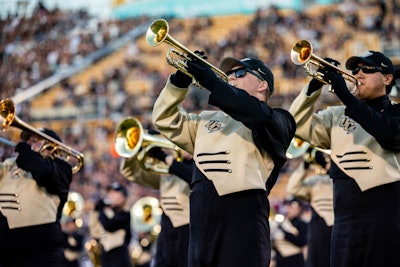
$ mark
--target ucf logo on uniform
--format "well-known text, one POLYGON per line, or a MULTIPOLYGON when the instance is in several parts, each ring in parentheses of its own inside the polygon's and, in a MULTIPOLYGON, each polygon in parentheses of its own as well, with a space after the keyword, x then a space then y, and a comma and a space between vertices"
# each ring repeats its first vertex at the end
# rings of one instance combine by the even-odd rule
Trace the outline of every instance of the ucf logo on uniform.
POLYGON ((346 132, 348 134, 349 134, 356 129, 356 122, 354 120, 347 116, 342 116, 340 119, 339 123, 339 127, 343 128, 346 132))
POLYGON ((223 127, 221 122, 216 120, 210 120, 205 126, 208 130, 209 133, 211 133, 215 132, 219 130, 223 127))

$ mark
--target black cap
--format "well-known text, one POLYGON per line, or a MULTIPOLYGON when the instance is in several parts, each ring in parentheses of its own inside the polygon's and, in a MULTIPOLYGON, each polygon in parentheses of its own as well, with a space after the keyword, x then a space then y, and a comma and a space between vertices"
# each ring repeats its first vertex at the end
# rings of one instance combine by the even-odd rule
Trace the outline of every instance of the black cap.
POLYGON ((243 66, 256 71, 260 73, 262 77, 262 78, 266 80, 268 84, 270 93, 272 94, 274 90, 274 78, 273 74, 269 68, 260 60, 252 58, 246 58, 239 60, 232 57, 228 57, 224 59, 223 59, 220 65, 220 70, 221 70, 225 73, 226 73, 233 68, 233 67, 238 65, 243 66))
POLYGON ((109 185, 108 190, 112 190, 120 192, 126 197, 128 196, 128 193, 127 188, 117 182, 114 182, 109 185))
MULTIPOLYGON (((358 64, 362 62, 370 66, 379 66, 385 69, 384 73, 387 74, 391 74, 395 77, 395 72, 393 64, 391 60, 380 52, 372 51, 367 51, 365 52, 359 56, 354 56, 349 58, 346 62, 346 68, 350 70, 353 70, 357 68, 358 64)), ((391 83, 392 84, 387 85, 386 88, 386 93, 388 94, 391 92, 392 88, 395 84, 395 79, 394 77, 391 83)))
POLYGON ((38 130, 49 136, 57 140, 57 141, 62 142, 61 139, 53 130, 45 128, 41 128, 38 130))
POLYGON ((359 56, 354 56, 347 59, 346 64, 346 68, 350 70, 353 70, 357 68, 358 64, 362 62, 370 66, 379 66, 383 68, 388 72, 384 73, 395 75, 393 74, 395 73, 393 64, 391 60, 380 52, 372 51, 367 51, 365 52, 359 56))
MULTIPOLYGON (((55 139, 60 142, 62 142, 61 139, 53 130, 45 128, 40 128, 39 131, 55 139)), ((23 131, 22 131, 20 135, 21 140, 26 141, 28 141, 31 136, 35 134, 34 133, 23 131)))

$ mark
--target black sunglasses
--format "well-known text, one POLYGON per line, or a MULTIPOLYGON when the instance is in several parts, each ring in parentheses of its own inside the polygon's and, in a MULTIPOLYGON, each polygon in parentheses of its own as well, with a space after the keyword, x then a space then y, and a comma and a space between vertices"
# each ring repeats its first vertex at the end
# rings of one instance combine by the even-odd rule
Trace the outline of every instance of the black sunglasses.
POLYGON ((259 79, 263 81, 265 80, 259 74, 248 68, 239 68, 237 69, 231 70, 226 73, 227 76, 229 76, 233 73, 234 73, 236 78, 240 78, 245 76, 246 74, 246 72, 248 72, 255 76, 259 79))
POLYGON ((379 66, 372 66, 362 65, 364 66, 359 66, 353 70, 351 71, 353 75, 355 75, 361 70, 366 74, 370 74, 378 72, 380 72, 384 73, 384 71, 385 69, 379 66))

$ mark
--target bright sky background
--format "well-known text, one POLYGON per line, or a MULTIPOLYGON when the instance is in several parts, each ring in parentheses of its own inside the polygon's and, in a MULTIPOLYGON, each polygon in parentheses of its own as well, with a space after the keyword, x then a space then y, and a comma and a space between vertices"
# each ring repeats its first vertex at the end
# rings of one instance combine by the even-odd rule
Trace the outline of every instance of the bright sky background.
MULTIPOLYGON (((95 14, 101 17, 110 17, 112 13, 112 0, 42 0, 46 8, 51 9, 58 7, 64 10, 77 10, 83 8, 90 11, 91 14, 95 14)), ((32 11, 38 4, 39 0, 0 0, 0 15, 3 19, 8 12, 12 12, 14 15, 16 12, 20 13, 24 13, 30 15, 32 11), (18 7, 18 3, 22 3, 23 2, 27 3, 25 6, 21 4, 18 7)))
MULTIPOLYGON (((225 15, 243 13, 253 13, 257 8, 261 8, 265 9, 274 4, 281 8, 292 8, 296 9, 307 8, 312 3, 324 4, 339 1, 331 0, 237 0, 202 0, 198 1, 190 0, 42 0, 45 6, 50 9, 58 7, 64 10, 77 10, 83 8, 89 11, 90 14, 95 15, 101 18, 109 18, 113 16, 120 18, 135 17, 145 15, 156 17, 161 16, 189 17, 201 15, 225 15), (126 3, 121 5, 113 10, 113 3, 126 3), (201 8, 198 7, 201 2, 201 8)), ((0 15, 3 19, 8 12, 16 12, 30 15, 33 9, 36 7, 39 0, 0 0, 0 15), (25 5, 20 4, 25 2, 25 5)))

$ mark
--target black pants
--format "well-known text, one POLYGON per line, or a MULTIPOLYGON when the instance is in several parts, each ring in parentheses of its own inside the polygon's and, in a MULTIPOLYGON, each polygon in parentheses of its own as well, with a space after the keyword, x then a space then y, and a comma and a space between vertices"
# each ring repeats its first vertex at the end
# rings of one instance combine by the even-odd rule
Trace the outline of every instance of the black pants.
POLYGON ((61 267, 65 267, 63 250, 60 246, 59 248, 50 248, 46 249, 36 248, 31 248, 28 250, 22 247, 20 250, 10 251, 6 254, 2 253, 0 256, 0 267, 61 267))
POLYGON ((269 212, 269 204, 265 190, 251 190, 220 196, 217 193, 212 182, 202 175, 199 170, 196 170, 196 178, 192 186, 192 192, 190 196, 190 222, 189 267, 203 267, 207 266, 218 267, 240 267, 268 267, 270 262, 270 254, 271 248, 268 218, 269 212))
POLYGON ((107 252, 103 251, 102 252, 101 257, 102 267, 129 267, 131 266, 128 248, 125 244, 124 246, 118 247, 111 250, 107 252))
POLYGON ((6 218, 0 213, 0 267, 57 267, 64 266, 64 254, 62 246, 62 234, 61 225, 57 222, 13 229, 9 229, 6 218))
POLYGON ((399 266, 400 256, 400 182, 396 182, 383 185, 361 192, 359 188, 353 179, 342 179, 338 178, 334 180, 334 192, 335 222, 332 231, 331 267, 369 267, 392 266, 399 266))
POLYGON ((162 230, 157 239, 157 252, 155 258, 155 262, 154 267, 187 267, 188 265, 189 232, 189 224, 174 228, 169 218, 163 213, 161 223, 161 228, 162 230))
POLYGON ((306 262, 305 267, 330 267, 331 236, 332 232, 332 226, 327 226, 323 218, 316 214, 314 210, 312 210, 313 213, 312 218, 308 225, 308 241, 307 239, 308 248, 306 262))

